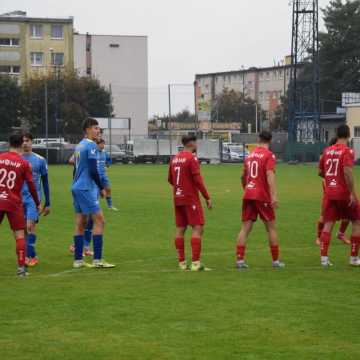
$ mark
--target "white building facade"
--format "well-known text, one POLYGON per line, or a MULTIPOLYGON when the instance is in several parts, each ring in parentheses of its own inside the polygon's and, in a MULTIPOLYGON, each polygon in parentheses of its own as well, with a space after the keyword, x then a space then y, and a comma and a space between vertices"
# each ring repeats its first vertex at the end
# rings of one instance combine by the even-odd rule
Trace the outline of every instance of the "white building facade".
MULTIPOLYGON (((141 36, 95 35, 85 34, 74 34, 74 66, 80 75, 85 75, 92 76, 98 79, 102 85, 108 88, 111 86, 114 112, 114 116, 118 118, 130 118, 131 127, 130 132, 131 136, 147 136, 148 132, 148 59, 147 36, 141 36)), ((129 131, 124 129, 124 135, 128 135, 129 131)))

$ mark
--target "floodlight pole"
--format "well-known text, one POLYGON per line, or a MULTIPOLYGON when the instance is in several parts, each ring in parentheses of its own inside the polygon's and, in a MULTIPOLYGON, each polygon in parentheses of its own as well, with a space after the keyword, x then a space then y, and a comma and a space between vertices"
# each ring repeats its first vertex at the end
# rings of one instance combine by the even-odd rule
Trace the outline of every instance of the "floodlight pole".
POLYGON ((170 156, 172 156, 172 122, 171 124, 172 112, 171 95, 171 84, 168 84, 168 94, 169 112, 168 128, 169 132, 169 138, 170 152, 170 156))

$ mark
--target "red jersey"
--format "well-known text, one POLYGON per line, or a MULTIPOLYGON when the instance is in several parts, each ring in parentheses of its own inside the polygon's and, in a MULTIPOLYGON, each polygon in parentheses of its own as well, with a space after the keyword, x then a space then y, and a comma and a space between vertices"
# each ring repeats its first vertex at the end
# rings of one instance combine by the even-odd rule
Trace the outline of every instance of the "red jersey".
POLYGON ((319 163, 319 171, 323 174, 325 182, 325 194, 329 200, 346 200, 350 198, 350 193, 346 184, 344 173, 344 167, 353 167, 354 163, 354 153, 352 149, 342 144, 336 144, 325 149, 319 163))
POLYGON ((243 198, 247 200, 255 200, 263 202, 271 202, 270 190, 269 185, 267 179, 267 171, 274 171, 276 164, 276 158, 274 154, 269 150, 265 148, 261 147, 256 147, 250 155, 246 158, 244 166, 243 182, 244 188, 244 194, 243 198))
POLYGON ((168 178, 169 183, 173 186, 173 190, 174 202, 176 206, 191 205, 199 202, 199 191, 201 192, 205 199, 209 199, 209 196, 202 179, 200 171, 200 165, 196 156, 188 151, 180 151, 170 162, 168 178))
POLYGON ((15 211, 20 207, 22 207, 22 197, 21 193, 24 182, 26 181, 36 204, 39 205, 39 201, 32 178, 32 172, 30 163, 22 158, 18 153, 12 152, 8 152, 0 154, 0 210, 11 212, 15 211))

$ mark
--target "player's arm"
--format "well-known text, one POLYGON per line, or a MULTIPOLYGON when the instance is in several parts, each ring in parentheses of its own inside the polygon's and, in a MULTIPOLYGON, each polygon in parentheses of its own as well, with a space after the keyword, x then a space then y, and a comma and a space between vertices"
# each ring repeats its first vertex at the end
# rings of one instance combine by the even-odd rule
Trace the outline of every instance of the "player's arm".
POLYGON ((353 151, 350 151, 346 153, 345 152, 343 160, 344 172, 345 181, 349 192, 350 192, 351 196, 351 202, 354 202, 357 198, 354 179, 353 170, 354 159, 354 155, 353 151))
POLYGON ((43 190, 45 199, 45 206, 44 210, 43 215, 46 216, 50 213, 50 189, 48 177, 48 173, 46 161, 44 159, 42 167, 42 173, 41 177, 42 185, 43 190))
POLYGON ((324 157, 322 156, 320 157, 319 166, 319 170, 318 175, 323 178, 325 177, 324 166, 324 157))
POLYGON ((171 164, 169 165, 168 174, 168 182, 172 187, 174 184, 172 177, 171 164))
POLYGON ((241 177, 241 183, 244 190, 247 184, 247 166, 245 162, 244 163, 243 173, 241 177))
POLYGON ((278 206, 278 199, 276 182, 275 175, 276 158, 274 154, 273 154, 267 159, 266 166, 266 172, 267 180, 269 187, 272 205, 275 210, 278 206))
POLYGON ((68 161, 68 162, 70 165, 74 165, 75 163, 75 154, 72 154, 68 161))
POLYGON ((30 165, 26 165, 25 170, 25 182, 27 183, 29 191, 35 203, 39 210, 40 210, 40 205, 41 205, 39 200, 35 185, 33 181, 33 178, 31 169, 30 165))
POLYGON ((101 181, 100 176, 98 169, 98 161, 96 153, 96 145, 94 145, 94 147, 89 149, 88 154, 88 164, 89 172, 90 176, 102 193, 104 189, 103 185, 101 181))
POLYGON ((202 177, 201 175, 200 168, 198 161, 194 159, 192 159, 191 166, 191 172, 193 177, 193 181, 196 187, 206 201, 208 209, 209 208, 210 210, 212 208, 212 204, 209 193, 208 192, 202 177))
POLYGON ((106 167, 110 167, 112 164, 112 160, 109 154, 106 152, 105 157, 106 155, 106 167))

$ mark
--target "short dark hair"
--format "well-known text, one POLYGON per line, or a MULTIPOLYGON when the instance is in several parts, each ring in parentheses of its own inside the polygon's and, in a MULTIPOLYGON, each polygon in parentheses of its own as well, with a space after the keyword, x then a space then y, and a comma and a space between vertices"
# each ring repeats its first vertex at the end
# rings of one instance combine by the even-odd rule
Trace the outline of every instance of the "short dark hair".
POLYGON ((332 146, 336 144, 337 142, 337 137, 333 137, 329 142, 329 146, 332 146))
POLYGON ((13 133, 15 134, 11 134, 9 138, 9 144, 11 148, 15 148, 17 149, 22 147, 23 141, 23 137, 24 137, 22 133, 13 133))
POLYGON ((105 144, 105 140, 102 138, 100 139, 99 139, 96 141, 98 145, 99 144, 105 144))
POLYGON ((189 143, 192 142, 197 141, 197 139, 196 135, 184 135, 182 138, 182 142, 183 146, 185 146, 189 143))
POLYGON ((83 126, 83 131, 86 131, 86 129, 91 128, 93 126, 98 126, 99 124, 97 120, 93 118, 88 118, 84 121, 83 126))
POLYGON ((350 129, 348 125, 344 124, 338 127, 336 131, 337 137, 339 139, 346 139, 350 138, 350 129))
POLYGON ((26 138, 31 140, 32 142, 33 140, 33 136, 30 132, 26 132, 24 133, 23 134, 23 138, 26 138))
POLYGON ((271 132, 264 130, 259 133, 259 138, 260 142, 265 143, 270 143, 272 139, 272 135, 271 132))

